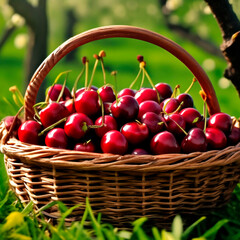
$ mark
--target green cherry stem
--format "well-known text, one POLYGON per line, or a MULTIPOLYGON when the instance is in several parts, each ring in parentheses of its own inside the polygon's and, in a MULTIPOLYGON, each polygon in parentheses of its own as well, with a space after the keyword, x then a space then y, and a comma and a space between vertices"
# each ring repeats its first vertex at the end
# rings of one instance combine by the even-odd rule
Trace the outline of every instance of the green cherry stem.
POLYGON ((63 84, 61 89, 60 93, 56 102, 58 103, 62 97, 63 95, 66 84, 67 79, 68 75, 68 73, 67 73, 63 84))
POLYGON ((207 122, 207 102, 206 104, 207 97, 206 93, 202 90, 201 89, 199 93, 202 98, 204 102, 203 107, 204 124, 204 130, 203 128, 204 133, 206 132, 207 122))
POLYGON ((186 91, 184 92, 187 93, 188 93, 193 86, 194 84, 194 83, 198 80, 194 77, 190 85, 186 91))
POLYGON ((132 89, 139 77, 142 71, 142 69, 140 68, 138 73, 136 77, 129 87, 131 89, 132 89))
POLYGON ((96 59, 93 69, 91 77, 87 90, 90 90, 91 86, 92 86, 93 78, 95 74, 96 69, 99 61, 99 56, 95 55, 94 55, 96 59))
POLYGON ((85 66, 85 90, 87 88, 88 80, 89 64, 89 61, 86 61, 85 66))
POLYGON ((76 79, 73 87, 72 90, 73 99, 75 100, 75 94, 77 89, 77 85, 85 69, 85 65, 84 67, 77 77, 76 79))

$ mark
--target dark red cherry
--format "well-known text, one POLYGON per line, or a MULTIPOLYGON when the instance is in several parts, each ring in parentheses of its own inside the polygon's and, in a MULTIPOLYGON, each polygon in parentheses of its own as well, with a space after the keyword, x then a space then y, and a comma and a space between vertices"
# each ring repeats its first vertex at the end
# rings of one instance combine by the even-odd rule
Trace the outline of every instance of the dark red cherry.
POLYGON ((41 132, 42 128, 42 125, 41 125, 37 122, 33 120, 27 120, 27 121, 21 124, 18 130, 18 137, 21 142, 23 142, 31 144, 39 144, 40 142, 40 137, 37 135, 41 132))
POLYGON ((123 135, 123 134, 116 130, 113 130, 109 131, 102 137, 101 142, 101 148, 104 154, 105 153, 109 153, 123 155, 127 152, 128 148, 128 143, 126 139, 123 135))
POLYGON ((172 132, 176 137, 176 135, 180 135, 180 136, 184 134, 184 131, 186 127, 186 123, 183 117, 178 113, 175 113, 170 115, 165 116, 166 128, 169 132, 172 132))
POLYGON ((226 147, 227 143, 227 139, 225 134, 220 129, 214 128, 206 128, 206 133, 205 133, 207 141, 208 147, 208 149, 212 150, 213 149, 222 149, 226 147))
MULTIPOLYGON (((54 84, 56 85, 51 86, 48 91, 49 98, 53 101, 57 101, 57 100, 62 89, 63 85, 59 84, 54 84)), ((69 89, 65 86, 64 89, 62 97, 61 97, 60 101, 64 101, 71 98, 71 93, 69 89)))
POLYGON ((49 103, 46 108, 42 109, 39 113, 40 117, 40 120, 42 124, 45 128, 51 125, 68 116, 69 114, 69 113, 65 106, 60 103, 54 102, 50 103, 49 103))
POLYGON ((143 102, 139 105, 138 119, 140 120, 145 113, 149 112, 153 112, 157 114, 159 114, 161 112, 161 108, 159 104, 159 103, 156 102, 152 100, 147 100, 143 102))
POLYGON ((181 93, 183 94, 179 94, 176 98, 179 102, 181 105, 181 109, 188 108, 193 108, 194 105, 193 100, 193 99, 190 94, 186 93, 181 93))
POLYGON ((99 112, 100 108, 98 96, 98 94, 96 91, 92 90, 85 90, 79 94, 75 100, 75 108, 78 113, 83 113, 90 117, 95 115, 99 112))
POLYGON ((228 136, 228 145, 235 145, 239 143, 240 141, 240 128, 236 126, 233 126, 229 135, 228 136))
POLYGON ((155 135, 152 139, 150 143, 151 150, 153 154, 161 154, 176 153, 180 153, 180 147, 176 139, 173 134, 167 131, 163 131, 155 135))
POLYGON ((206 137, 202 129, 198 128, 192 128, 188 133, 188 135, 184 137, 184 138, 181 143, 181 147, 183 152, 185 153, 198 152, 205 152, 207 149, 207 142, 206 137))
POLYGON ((143 142, 147 139, 149 135, 149 131, 147 125, 143 123, 135 122, 129 122, 122 126, 121 131, 121 132, 125 137, 130 144, 135 145, 139 144, 143 142))
POLYGON ((139 107, 138 103, 134 97, 128 95, 121 97, 112 103, 111 108, 111 112, 114 118, 119 119, 122 121, 127 122, 127 121, 136 119, 138 114, 139 108, 139 107))
POLYGON ((132 152, 131 154, 136 155, 149 155, 149 154, 145 149, 141 148, 135 148, 132 152))
POLYGON ((218 128, 218 129, 222 130, 225 134, 229 134, 231 129, 232 123, 232 121, 231 116, 225 113, 217 113, 210 116, 208 123, 208 127, 218 128))
POLYGON ((177 99, 173 98, 169 98, 165 99, 163 102, 162 101, 160 105, 162 110, 166 113, 169 114, 174 113, 179 107, 180 103, 177 99))
POLYGON ((13 124, 12 132, 13 136, 17 137, 17 133, 18 129, 20 126, 22 122, 21 121, 17 116, 15 121, 14 122, 15 116, 7 116, 1 121, 3 121, 6 129, 8 132, 11 128, 13 124))
MULTIPOLYGON (((76 90, 78 91, 75 92, 75 98, 79 97, 77 96, 80 95, 80 93, 81 93, 86 90, 88 89, 84 87, 81 88, 76 90)), ((90 89, 94 91, 97 91, 99 89, 97 87, 93 86, 91 86, 90 89)))
POLYGON ((147 88, 144 88, 140 89, 140 90, 136 92, 135 97, 135 98, 139 104, 147 100, 150 100, 158 102, 158 97, 157 92, 153 89, 147 88))
POLYGON ((125 88, 121 90, 118 94, 118 98, 123 97, 121 96, 129 95, 134 97, 136 92, 135 90, 129 88, 125 88))
POLYGON ((104 102, 103 104, 104 110, 104 114, 107 115, 111 114, 111 108, 112 102, 104 102))
POLYGON ((68 139, 65 133, 64 129, 60 128, 55 128, 51 130, 47 133, 47 134, 45 138, 45 142, 46 146, 51 147, 57 148, 61 148, 66 149, 68 145, 68 139))
POLYGON ((199 111, 194 108, 186 108, 182 110, 181 109, 180 114, 184 119, 186 123, 186 128, 189 129, 196 127, 197 124, 202 121, 203 118, 199 111))
POLYGON ((155 86, 159 93, 161 97, 161 101, 162 100, 172 97, 171 96, 173 92, 173 91, 170 85, 166 83, 159 83, 155 85, 155 86))
POLYGON ((68 116, 76 112, 75 107, 74 100, 72 99, 68 99, 68 100, 60 102, 63 106, 64 105, 68 112, 68 116))
MULTIPOLYGON (((104 118, 104 125, 102 127, 96 128, 95 127, 95 132, 97 136, 101 138, 105 133, 111 130, 117 130, 118 126, 117 125, 116 119, 109 115, 105 115, 104 118)), ((100 116, 97 120, 96 118, 95 125, 100 126, 102 125, 102 122, 103 118, 101 117, 100 116)))
POLYGON ((98 92, 101 98, 102 102, 114 102, 116 99, 116 97, 113 90, 111 86, 107 85, 103 86, 98 89, 98 92))
POLYGON ((93 142, 92 141, 88 141, 86 142, 78 143, 74 146, 74 150, 78 151, 89 152, 95 152, 96 148, 93 142))
POLYGON ((68 117, 68 118, 64 126, 64 129, 67 136, 69 137, 77 140, 83 138, 88 130, 89 130, 89 125, 93 125, 93 123, 91 119, 86 115, 82 113, 75 113, 68 117))
POLYGON ((150 133, 155 135, 156 134, 163 130, 165 126, 164 122, 162 121, 162 117, 159 115, 155 113, 151 112, 148 112, 144 114, 141 119, 141 122, 147 125, 148 128, 150 133))

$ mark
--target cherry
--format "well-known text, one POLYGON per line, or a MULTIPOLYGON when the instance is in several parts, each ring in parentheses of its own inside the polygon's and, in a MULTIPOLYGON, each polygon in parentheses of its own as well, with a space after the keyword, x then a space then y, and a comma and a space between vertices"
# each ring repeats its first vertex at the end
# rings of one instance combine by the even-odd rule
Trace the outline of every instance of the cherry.
POLYGON ((240 142, 240 128, 239 128, 235 126, 233 126, 229 135, 228 136, 228 145, 235 145, 240 142))
POLYGON ((136 92, 135 90, 128 88, 124 88, 126 89, 122 89, 118 94, 118 98, 123 97, 121 96, 129 95, 134 97, 136 92))
POLYGON ((193 99, 190 94, 186 93, 181 93, 183 94, 179 94, 176 98, 179 102, 180 104, 181 102, 181 109, 188 108, 193 108, 194 104, 193 103, 193 99))
POLYGON ((112 102, 104 102, 103 104, 104 110, 104 114, 108 115, 111 114, 111 108, 112 102))
POLYGON ((28 120, 21 124, 18 130, 18 137, 21 142, 23 142, 33 144, 39 144, 40 142, 40 137, 37 135, 41 132, 42 128, 42 125, 41 125, 37 122, 33 120, 28 120))
POLYGON ((173 91, 170 85, 166 83, 159 83, 155 85, 156 88, 160 95, 162 100, 169 98, 170 98, 173 92, 173 91))
POLYGON ((202 129, 198 128, 192 128, 184 138, 181 143, 181 147, 183 152, 185 153, 198 152, 205 152, 207 149, 207 142, 206 137, 202 129))
MULTIPOLYGON (((100 138, 104 136, 103 135, 107 132, 111 130, 117 130, 118 126, 117 125, 116 119, 109 115, 105 115, 104 117, 104 125, 102 127, 96 128, 95 127, 95 131, 96 135, 100 137, 100 138)), ((96 119, 95 124, 96 125, 101 126, 102 124, 102 122, 103 118, 101 117, 100 117, 96 119)))
POLYGON ((138 115, 139 107, 137 100, 133 97, 128 95, 121 97, 112 103, 111 108, 111 112, 113 116, 114 117, 123 121, 127 121, 136 119, 137 115, 138 115))
POLYGON ((116 97, 113 90, 111 86, 106 85, 101 87, 98 90, 98 92, 101 98, 102 102, 114 102, 116 99, 116 97))
MULTIPOLYGON (((75 92, 75 98, 77 98, 80 94, 86 90, 88 89, 84 87, 83 87, 79 89, 75 92)), ((96 91, 99 89, 97 87, 92 85, 90 88, 91 90, 96 91)))
POLYGON ((186 128, 188 129, 192 129, 190 128, 196 127, 197 124, 202 121, 203 118, 199 111, 194 108, 186 108, 182 110, 181 109, 180 114, 184 119, 186 123, 186 128))
POLYGON ((100 108, 98 96, 98 94, 96 91, 92 90, 85 90, 79 94, 75 100, 75 108, 78 113, 83 113, 90 117, 95 115, 99 112, 100 108))
POLYGON ((147 100, 143 102, 139 105, 138 119, 140 120, 143 115, 147 112, 153 112, 157 114, 159 114, 161 112, 161 108, 159 104, 156 102, 152 100, 147 100))
POLYGON ((157 93, 154 89, 148 88, 144 88, 140 89, 140 90, 136 92, 135 97, 135 98, 139 104, 147 100, 152 100, 156 102, 158 102, 158 97, 157 93))
MULTIPOLYGON (((63 85, 59 84, 56 84, 52 86, 49 89, 47 95, 48 93, 49 98, 53 101, 57 101, 57 100, 62 89, 63 85)), ((64 89, 63 94, 60 100, 61 101, 63 101, 71 98, 71 93, 69 89, 65 86, 64 89)))
POLYGON ((67 136, 77 140, 82 138, 86 133, 89 129, 89 125, 92 125, 93 123, 91 119, 86 115, 82 113, 75 113, 68 117, 68 118, 64 126, 64 129, 67 136))
POLYGON ((177 99, 173 98, 169 98, 165 99, 163 102, 162 101, 160 105, 162 110, 166 113, 169 114, 174 113, 179 107, 180 103, 177 99))
POLYGON ((175 113, 170 115, 165 116, 166 126, 167 126, 166 129, 170 132, 171 132, 176 136, 180 135, 181 137, 184 133, 184 131, 186 127, 186 123, 183 117, 178 113, 175 113))
POLYGON ((51 130, 50 130, 47 134, 45 138, 45 142, 46 146, 51 147, 57 148, 61 148, 66 149, 68 145, 68 139, 66 134, 65 133, 64 129, 60 128, 55 128, 51 130))
POLYGON ((148 112, 144 114, 141 119, 141 122, 147 125, 148 128, 150 133, 152 134, 156 134, 163 130, 165 126, 161 116, 153 112, 148 112))
POLYGON ((8 131, 10 130, 13 124, 14 124, 12 133, 16 138, 17 134, 18 129, 22 123, 20 119, 17 116, 15 121, 14 123, 15 116, 7 116, 1 121, 3 121, 6 129, 8 131))
POLYGON ((136 155, 149 155, 149 154, 145 149, 141 148, 135 148, 132 152, 131 154, 136 155))
POLYGON ((150 146, 152 153, 157 154, 161 154, 176 153, 180 153, 180 147, 176 139, 173 134, 167 131, 163 131, 155 135, 152 139, 150 143, 150 146))
POLYGON ((82 143, 78 143, 74 146, 74 150, 78 151, 89 152, 95 152, 96 150, 94 143, 91 141, 87 141, 82 143))
POLYGON ((68 116, 76 112, 75 107, 74 101, 73 99, 69 99, 65 101, 61 101, 60 103, 64 106, 66 107, 64 108, 66 108, 68 112, 68 116))
POLYGON ((45 128, 51 125, 68 116, 69 114, 65 106, 60 103, 54 102, 50 103, 49 103, 46 108, 42 109, 39 113, 40 117, 40 120, 42 124, 45 128))
POLYGON ((229 134, 231 129, 232 124, 232 120, 230 116, 231 115, 229 115, 225 113, 216 113, 211 116, 210 117, 208 123, 208 127, 218 128, 218 129, 222 130, 225 134, 229 134))
POLYGON ((128 143, 126 139, 122 133, 116 130, 113 130, 109 131, 102 137, 101 142, 101 148, 103 152, 103 153, 107 153, 118 154, 122 155, 126 153, 128 149, 128 143))
POLYGON ((129 122, 122 126, 121 131, 121 132, 125 137, 130 144, 135 145, 139 144, 143 142, 147 139, 149 135, 149 131, 147 125, 143 123, 135 122, 129 122))
POLYGON ((223 149, 227 144, 227 139, 225 134, 220 129, 214 128, 206 128, 206 133, 205 133, 207 141, 208 147, 210 150, 213 149, 223 149))

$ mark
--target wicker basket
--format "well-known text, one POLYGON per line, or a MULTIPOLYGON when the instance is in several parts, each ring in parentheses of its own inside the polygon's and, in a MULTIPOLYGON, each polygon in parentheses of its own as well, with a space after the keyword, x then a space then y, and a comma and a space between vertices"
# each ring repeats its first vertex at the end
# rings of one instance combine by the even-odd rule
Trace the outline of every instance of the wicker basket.
MULTIPOLYGON (((204 214, 208 211, 224 205, 230 198, 232 192, 239 181, 240 171, 240 145, 233 146, 220 150, 209 151, 204 153, 196 152, 189 154, 144 155, 140 156, 130 155, 123 156, 108 154, 79 152, 70 150, 57 149, 23 143, 12 137, 8 138, 8 134, 2 122, 0 129, 0 134, 2 142, 1 147, 10 181, 11 186, 23 203, 32 200, 37 209, 52 201, 59 200, 70 206, 85 202, 87 196, 93 210, 102 213, 102 219, 119 227, 124 226, 136 219, 143 216, 147 217, 154 225, 161 227, 177 214, 204 214)), ((49 55, 36 71, 25 93, 25 119, 31 119, 34 115, 33 108, 39 87, 49 72, 61 58, 74 49, 89 42, 106 38, 121 37, 137 39, 152 43, 168 51, 185 64, 185 65, 194 75, 207 95, 207 102, 210 114, 221 111, 213 88, 207 76, 200 66, 187 52, 174 42, 156 33, 144 29, 127 26, 109 26, 94 29, 80 34, 65 42, 49 55)), ((84 206, 74 211, 69 221, 80 219, 84 210, 84 206)), ((55 207, 48 209, 49 216, 58 218, 59 214, 55 207)))

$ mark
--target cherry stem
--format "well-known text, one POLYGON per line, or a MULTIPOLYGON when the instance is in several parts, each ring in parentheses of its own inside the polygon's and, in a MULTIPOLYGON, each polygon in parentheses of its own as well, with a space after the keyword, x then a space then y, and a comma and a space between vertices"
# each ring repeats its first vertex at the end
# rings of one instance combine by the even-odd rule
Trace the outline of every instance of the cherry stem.
POLYGON ((194 77, 192 81, 192 82, 188 88, 185 92, 186 93, 188 93, 190 91, 194 84, 194 83, 198 80, 194 77))
POLYGON ((67 79, 68 75, 68 72, 65 78, 64 82, 61 89, 60 93, 56 102, 58 103, 62 97, 63 95, 66 84, 67 79))
POLYGON ((102 69, 103 77, 104 85, 106 85, 106 75, 104 66, 104 62, 102 57, 100 57, 100 60, 102 69))
POLYGON ((178 94, 179 95, 180 90, 178 89, 180 89, 180 85, 176 85, 171 96, 171 98, 175 98, 178 94))
POLYGON ((114 77, 115 88, 113 88, 114 92, 114 93, 117 99, 117 88, 118 90, 117 81, 117 71, 113 71, 112 70, 111 75, 115 76, 114 77))
POLYGON ((87 88, 88 80, 88 73, 89 67, 89 63, 90 62, 86 61, 85 66, 85 71, 86 69, 85 74, 85 90, 87 88))
POLYGON ((75 101, 75 95, 77 87, 77 85, 85 69, 85 65, 84 67, 77 77, 74 84, 72 91, 73 98, 75 101))
POLYGON ((129 87, 131 90, 132 88, 135 84, 140 75, 142 71, 142 69, 140 68, 138 73, 136 77, 129 87))
POLYGON ((90 82, 88 86, 87 90, 91 90, 90 89, 92 85, 94 75, 99 61, 99 58, 97 58, 94 65, 91 77, 90 82))
POLYGON ((178 124, 175 120, 170 117, 172 116, 168 116, 181 130, 187 137, 188 133, 178 124))
POLYGON ((43 130, 37 135, 40 136, 41 136, 55 127, 61 123, 66 121, 67 119, 67 117, 66 117, 64 118, 63 118, 55 123, 49 126, 43 130))
POLYGON ((207 97, 206 93, 202 90, 201 89, 199 93, 202 98, 204 102, 203 106, 203 110, 204 124, 204 130, 203 128, 204 133, 206 132, 207 120, 207 102, 206 104, 207 97))
POLYGON ((143 71, 142 78, 142 79, 139 89, 141 89, 144 83, 145 75, 143 71))

